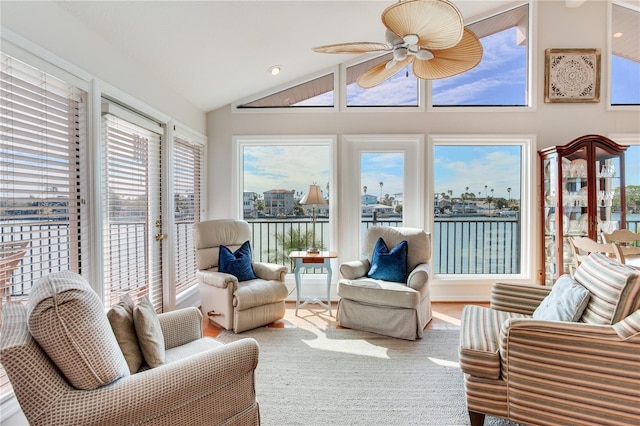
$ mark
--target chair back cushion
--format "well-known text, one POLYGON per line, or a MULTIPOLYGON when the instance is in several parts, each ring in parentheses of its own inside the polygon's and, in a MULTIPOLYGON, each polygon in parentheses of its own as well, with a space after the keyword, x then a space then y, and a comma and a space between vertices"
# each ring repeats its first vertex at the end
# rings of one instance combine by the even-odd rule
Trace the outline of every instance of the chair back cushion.
POLYGON ((428 263, 431 256, 431 244, 429 234, 423 230, 418 228, 376 226, 368 229, 366 233, 363 245, 363 254, 371 263, 375 246, 379 238, 383 239, 389 250, 391 250, 403 240, 407 240, 407 273, 410 273, 418 265, 422 263, 428 263))
POLYGON ((199 270, 205 270, 218 267, 220 245, 224 245, 232 251, 239 249, 245 241, 250 240, 251 234, 250 226, 246 221, 230 219, 219 219, 200 222, 193 226, 195 248, 196 250, 196 263, 199 270))
POLYGON ((91 390, 111 383, 117 379, 129 375, 129 369, 108 320, 103 306, 99 298, 82 276, 69 271, 64 271, 51 274, 39 280, 32 289, 27 307, 29 329, 33 337, 66 378, 76 389, 91 390))
POLYGON ((610 325, 620 321, 640 308, 640 270, 631 266, 622 264, 600 253, 592 253, 584 259, 574 274, 574 279, 589 291, 591 296, 579 322, 610 325))

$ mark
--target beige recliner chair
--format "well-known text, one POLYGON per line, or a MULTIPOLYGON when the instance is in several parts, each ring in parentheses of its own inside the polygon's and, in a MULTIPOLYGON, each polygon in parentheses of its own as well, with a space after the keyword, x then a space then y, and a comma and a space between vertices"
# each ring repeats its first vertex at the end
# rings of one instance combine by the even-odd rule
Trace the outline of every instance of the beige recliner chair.
POLYGON ((219 219, 200 222, 194 225, 194 234, 199 285, 202 311, 211 321, 228 330, 232 329, 237 333, 269 324, 285 316, 285 302, 288 292, 284 282, 288 269, 284 266, 270 263, 252 262, 253 271, 257 278, 239 282, 237 277, 228 273, 219 272, 219 260, 220 246, 226 246, 230 251, 235 251, 251 238, 251 231, 248 223, 241 220, 219 219))
POLYGON ((367 230, 363 246, 364 259, 344 263, 339 267, 342 278, 338 283, 337 293, 340 297, 336 319, 339 324, 343 326, 409 340, 414 340, 422 337, 424 328, 432 318, 429 286, 429 261, 431 256, 430 235, 422 229, 413 228, 373 227, 367 230), (368 277, 370 271, 373 251, 379 238, 383 239, 390 251, 404 240, 407 244, 406 272, 408 276, 406 282, 396 282, 368 277))

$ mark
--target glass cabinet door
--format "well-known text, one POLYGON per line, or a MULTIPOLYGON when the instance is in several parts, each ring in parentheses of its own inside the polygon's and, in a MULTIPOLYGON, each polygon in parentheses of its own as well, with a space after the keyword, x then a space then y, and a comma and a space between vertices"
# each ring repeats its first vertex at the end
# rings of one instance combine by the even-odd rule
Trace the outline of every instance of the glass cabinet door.
POLYGON ((613 231, 622 227, 621 207, 622 205, 621 200, 622 196, 621 187, 621 159, 618 155, 612 154, 599 147, 595 147, 596 192, 596 225, 597 241, 602 242, 601 236, 602 232, 610 233, 613 231))
POLYGON ((555 213, 556 207, 556 200, 555 196, 558 176, 557 171, 557 155, 552 154, 542 159, 543 171, 543 183, 542 187, 543 195, 542 202, 543 206, 544 228, 544 259, 545 269, 544 273, 545 279, 545 285, 552 285, 553 279, 556 275, 558 266, 556 260, 557 256, 556 251, 555 213))

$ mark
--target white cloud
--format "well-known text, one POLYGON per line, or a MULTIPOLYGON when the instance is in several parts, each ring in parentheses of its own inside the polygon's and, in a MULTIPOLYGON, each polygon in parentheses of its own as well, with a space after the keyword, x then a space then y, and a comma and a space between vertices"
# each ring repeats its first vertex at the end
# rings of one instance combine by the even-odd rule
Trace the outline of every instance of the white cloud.
POLYGON ((295 190, 306 193, 309 185, 316 182, 326 191, 326 185, 329 180, 329 146, 283 146, 266 146, 246 147, 244 158, 244 190, 256 192, 260 194, 268 190, 277 189, 295 190))

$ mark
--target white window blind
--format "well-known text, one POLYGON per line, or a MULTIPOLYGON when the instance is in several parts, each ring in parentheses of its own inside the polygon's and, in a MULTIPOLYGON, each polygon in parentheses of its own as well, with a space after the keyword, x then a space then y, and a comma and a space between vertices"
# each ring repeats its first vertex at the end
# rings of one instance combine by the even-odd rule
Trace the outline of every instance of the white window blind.
POLYGON ((195 262, 195 247, 193 237, 193 224, 200 222, 201 198, 201 188, 202 168, 204 151, 202 145, 191 141, 185 136, 178 132, 174 138, 173 169, 175 213, 174 211, 176 260, 175 273, 176 295, 197 283, 196 274, 197 268, 195 262))
MULTIPOLYGON (((103 204, 105 209, 103 234, 104 264, 105 300, 107 306, 117 303, 124 293, 129 293, 135 303, 147 294, 157 311, 162 311, 162 273, 161 240, 157 241, 155 236, 161 233, 160 151, 161 145, 160 135, 128 120, 106 113, 103 117, 103 204)), ((160 127, 156 124, 156 128, 161 131, 160 127)))
MULTIPOLYGON (((0 138, 0 296, 14 300, 26 300, 34 283, 44 275, 61 270, 69 270, 82 273, 88 227, 81 199, 87 179, 83 167, 86 138, 85 92, 3 53, 0 53, 1 67, 0 138)), ((0 399, 5 397, 12 391, 3 369, 0 369, 0 399)))

